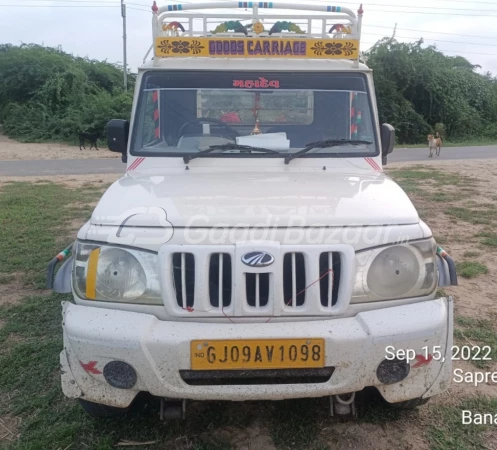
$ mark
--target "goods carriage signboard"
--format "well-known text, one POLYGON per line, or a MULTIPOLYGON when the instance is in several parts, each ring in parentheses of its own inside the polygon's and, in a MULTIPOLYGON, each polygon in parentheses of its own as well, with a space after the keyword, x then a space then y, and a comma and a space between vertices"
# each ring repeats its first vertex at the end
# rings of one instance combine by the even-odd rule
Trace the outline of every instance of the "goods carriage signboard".
POLYGON ((305 39, 293 38, 289 39, 279 38, 219 38, 209 37, 205 38, 189 37, 156 37, 155 51, 156 57, 217 57, 234 58, 238 57, 247 58, 287 58, 338 59, 357 59, 359 50, 359 41, 352 39, 305 39))

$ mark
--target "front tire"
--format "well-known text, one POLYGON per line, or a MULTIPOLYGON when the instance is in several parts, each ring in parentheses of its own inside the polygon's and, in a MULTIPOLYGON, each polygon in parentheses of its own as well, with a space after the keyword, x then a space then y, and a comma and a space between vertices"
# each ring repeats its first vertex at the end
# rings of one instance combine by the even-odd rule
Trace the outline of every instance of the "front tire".
POLYGON ((128 411, 130 407, 122 408, 105 405, 88 401, 83 399, 79 399, 79 402, 84 411, 89 415, 96 418, 104 418, 117 417, 125 415, 128 411))
POLYGON ((389 403, 389 404, 392 408, 399 409, 406 409, 404 410, 414 409, 427 403, 430 399, 431 398, 416 398, 414 399, 413 399, 396 403, 389 403))

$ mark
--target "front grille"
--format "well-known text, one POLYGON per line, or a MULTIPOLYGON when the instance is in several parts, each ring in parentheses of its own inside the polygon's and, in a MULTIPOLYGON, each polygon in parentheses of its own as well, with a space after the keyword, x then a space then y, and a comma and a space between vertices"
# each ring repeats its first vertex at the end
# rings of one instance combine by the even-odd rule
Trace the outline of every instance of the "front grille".
POLYGON ((306 294, 306 286, 305 259, 303 253, 292 252, 284 255, 283 264, 283 283, 284 301, 286 306, 297 307, 304 305, 306 294))
POLYGON ((251 307, 258 308, 266 307, 269 301, 270 295, 270 273, 245 273, 245 283, 247 303, 251 307))
POLYGON ((335 305, 338 299, 338 293, 341 271, 341 261, 340 254, 336 252, 326 252, 320 254, 319 261, 319 273, 323 276, 320 280, 320 297, 321 305, 328 308, 335 305))
POLYGON ((325 383, 329 381, 334 371, 334 367, 323 367, 325 368, 307 369, 275 369, 253 370, 201 370, 197 371, 189 370, 180 370, 180 377, 189 385, 263 385, 286 384, 308 384, 325 383))
POLYGON ((193 307, 194 303, 195 279, 195 259, 193 253, 175 253, 172 255, 174 288, 176 295, 176 301, 179 306, 184 309, 193 307))
POLYGON ((252 267, 242 262, 242 257, 253 249, 259 252, 259 246, 245 244, 240 250, 237 245, 169 245, 164 247, 160 254, 165 262, 164 289, 164 301, 169 315, 181 317, 231 317, 314 316, 342 314, 349 302, 355 275, 351 266, 355 253, 352 247, 341 244, 331 245, 288 245, 272 246, 261 244, 260 249, 272 255, 275 259, 271 265, 262 267, 252 267))
POLYGON ((209 297, 211 306, 218 308, 221 306, 224 308, 228 307, 231 303, 232 293, 232 265, 231 256, 226 253, 215 253, 210 256, 209 267, 209 297))

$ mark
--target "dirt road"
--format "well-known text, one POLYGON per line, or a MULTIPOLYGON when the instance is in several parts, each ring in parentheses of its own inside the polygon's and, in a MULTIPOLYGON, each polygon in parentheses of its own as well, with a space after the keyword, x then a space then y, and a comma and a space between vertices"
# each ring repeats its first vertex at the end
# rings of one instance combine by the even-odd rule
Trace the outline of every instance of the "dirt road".
POLYGON ((111 152, 105 146, 97 152, 95 149, 89 150, 89 144, 86 145, 87 149, 80 151, 78 146, 72 146, 56 143, 23 143, 10 139, 4 135, 0 134, 0 161, 10 161, 59 160, 82 159, 115 159, 121 156, 111 152))
MULTIPOLYGON (((81 151, 76 147, 51 143, 30 144, 20 143, 9 139, 4 136, 0 135, 0 176, 72 175, 85 174, 122 174, 127 166, 121 162, 120 155, 111 152, 104 147, 99 151, 89 149, 81 151)), ((425 164, 441 163, 445 161, 464 160, 462 164, 466 165, 469 160, 497 158, 497 144, 496 146, 462 147, 444 148, 440 158, 428 158, 428 150, 424 148, 395 149, 388 159, 388 167, 399 162, 412 162, 416 161, 425 164)))

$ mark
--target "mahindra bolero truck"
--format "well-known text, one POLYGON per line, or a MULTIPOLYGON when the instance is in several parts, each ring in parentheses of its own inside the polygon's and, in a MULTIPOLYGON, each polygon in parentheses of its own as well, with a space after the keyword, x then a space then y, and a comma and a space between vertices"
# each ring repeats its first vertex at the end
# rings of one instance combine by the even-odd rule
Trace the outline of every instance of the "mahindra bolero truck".
POLYGON ((373 386, 389 404, 414 408, 450 385, 453 324, 453 298, 436 295, 438 286, 457 284, 453 260, 437 244, 404 191, 382 170, 395 143, 394 127, 379 123, 372 72, 360 59, 360 37, 363 12, 337 6, 263 2, 224 1, 215 3, 152 5, 152 45, 137 76, 131 120, 110 120, 107 130, 109 150, 121 153, 126 173, 108 188, 75 240, 50 263, 48 284, 57 292, 72 293, 72 300, 62 302, 63 347, 60 356, 62 390, 67 397, 78 399, 89 414, 104 416, 126 412, 140 391, 160 398, 162 417, 183 417, 187 400, 270 400, 329 396, 332 414, 353 413, 355 393, 373 386), (64 261, 53 279, 55 265, 64 261))

